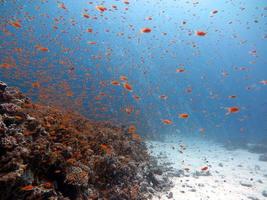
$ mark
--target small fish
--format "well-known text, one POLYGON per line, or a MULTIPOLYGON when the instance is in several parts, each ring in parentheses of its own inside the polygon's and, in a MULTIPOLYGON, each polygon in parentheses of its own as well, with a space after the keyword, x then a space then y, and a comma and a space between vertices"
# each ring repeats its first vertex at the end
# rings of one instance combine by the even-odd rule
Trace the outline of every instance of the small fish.
POLYGON ((202 166, 201 171, 205 171, 209 169, 208 168, 207 166, 204 167, 203 168, 202 166))
POLYGON ((212 10, 211 13, 213 15, 218 13, 218 10, 212 10))
POLYGON ((38 82, 33 82, 32 85, 33 88, 40 88, 40 83, 38 82))
POLYGON ((137 129, 135 125, 130 125, 128 129, 128 133, 133 134, 131 133, 135 133, 137 129))
POLYGON ((87 31, 88 33, 92 33, 93 31, 93 29, 92 28, 88 28, 87 31))
POLYGON ((72 97, 74 95, 72 91, 71 90, 67 90, 69 91, 66 91, 66 96, 68 97, 72 97))
POLYGON ((126 107, 124 110, 128 115, 132 113, 134 110, 134 108, 132 107, 126 107))
POLYGON ((127 81, 129 79, 127 77, 122 75, 121 77, 120 75, 120 80, 123 81, 127 81))
POLYGON ((123 84, 123 87, 127 90, 131 92, 133 91, 133 90, 132 86, 128 83, 127 82, 123 84))
POLYGON ((103 12, 107 10, 103 5, 99 5, 95 7, 98 11, 103 12))
POLYGON ((40 51, 44 52, 48 52, 50 50, 46 47, 44 47, 40 45, 36 45, 35 48, 40 51))
POLYGON ((10 24, 11 25, 16 28, 21 28, 22 27, 19 21, 11 21, 10 24))
POLYGON ((267 80, 263 80, 259 82, 262 83, 260 84, 267 85, 267 80))
POLYGON ((133 95, 133 98, 138 101, 139 99, 140 101, 140 97, 136 95, 133 95))
POLYGON ((152 30, 149 28, 143 28, 139 31, 142 33, 150 33, 152 30))
POLYGON ((60 3, 58 6, 58 7, 63 9, 66 10, 67 9, 64 3, 60 3))
POLYGON ((111 81, 111 84, 117 86, 121 85, 120 84, 120 82, 115 80, 111 81))
POLYGON ((183 114, 179 114, 179 118, 183 118, 184 119, 189 117, 189 114, 185 113, 181 113, 183 114))
POLYGON ((236 98, 238 96, 234 95, 230 95, 230 96, 227 97, 229 98, 236 98))
POLYGON ((32 185, 28 185, 20 188, 20 189, 24 191, 30 191, 34 189, 36 187, 32 185))
POLYGON ((228 107, 227 110, 228 112, 226 114, 234 113, 239 112, 240 109, 237 107, 228 107))
POLYGON ((9 63, 1 63, 0 66, 0 68, 8 69, 13 67, 13 65, 9 63))
POLYGON ((168 125, 172 124, 172 121, 168 119, 165 119, 161 121, 163 122, 163 123, 168 125))
POLYGON ((132 135, 132 139, 135 140, 140 141, 141 139, 141 138, 138 134, 134 133, 132 135))
POLYGON ((159 98, 165 100, 169 97, 165 95, 160 95, 159 98))
POLYGON ((192 91, 192 89, 193 88, 190 87, 186 88, 186 92, 189 93, 193 92, 192 91))
POLYGON ((205 128, 199 128, 199 132, 202 133, 206 132, 205 131, 205 128))
POLYGON ((200 36, 205 36, 207 33, 203 31, 197 31, 196 30, 195 35, 200 36))
POLYGON ((95 45, 97 43, 94 41, 88 41, 87 43, 91 45, 95 45))
POLYGON ((175 70, 177 71, 175 72, 180 73, 185 71, 185 69, 183 68, 179 68, 175 70))
POLYGON ((89 18, 90 18, 89 14, 85 13, 84 12, 83 17, 88 19, 89 18))

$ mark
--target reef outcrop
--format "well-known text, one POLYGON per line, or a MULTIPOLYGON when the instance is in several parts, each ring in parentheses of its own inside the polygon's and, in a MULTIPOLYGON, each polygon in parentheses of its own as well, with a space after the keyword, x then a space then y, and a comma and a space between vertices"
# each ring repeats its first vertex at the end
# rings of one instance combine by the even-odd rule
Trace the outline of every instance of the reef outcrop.
POLYGON ((153 191, 162 189, 161 183, 155 181, 155 164, 152 166, 145 146, 140 137, 134 133, 129 133, 126 128, 115 126, 108 123, 100 123, 92 122, 80 115, 76 113, 64 111, 52 107, 34 104, 16 88, 9 87, 4 83, 0 82, 0 200, 15 199, 88 199, 107 199, 111 200, 130 199, 149 199, 152 193, 147 190, 153 186, 153 191))

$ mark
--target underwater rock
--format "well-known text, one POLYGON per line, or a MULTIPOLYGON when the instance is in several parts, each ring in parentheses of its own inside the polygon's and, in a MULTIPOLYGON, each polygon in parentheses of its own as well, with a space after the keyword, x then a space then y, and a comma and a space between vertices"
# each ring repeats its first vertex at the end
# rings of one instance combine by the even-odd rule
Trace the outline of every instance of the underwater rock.
POLYGON ((0 91, 3 92, 4 92, 7 86, 7 84, 1 81, 0 82, 0 91))
POLYGON ((193 174, 193 177, 198 178, 196 177, 203 176, 211 176, 211 172, 209 170, 207 171, 197 171, 199 170, 195 171, 193 174))
POLYGON ((15 199, 55 199, 62 200, 95 199, 124 200, 143 200, 152 198, 152 194, 158 191, 168 190, 171 186, 165 168, 157 165, 156 161, 148 155, 147 150, 144 144, 141 140, 133 140, 131 136, 126 129, 106 123, 100 123, 92 122, 77 113, 63 111, 52 107, 45 106, 34 104, 17 89, 8 87, 5 83, 0 82, 0 200, 15 199))
POLYGON ((263 190, 262 193, 263 196, 266 197, 267 197, 267 190, 263 190))
POLYGON ((264 155, 260 155, 259 158, 260 161, 264 161, 267 162, 267 154, 262 154, 264 155))
POLYGON ((257 197, 249 196, 248 199, 255 200, 259 200, 257 197))
POLYGON ((21 107, 16 105, 17 104, 11 103, 2 103, 4 104, 0 104, 0 113, 3 114, 5 113, 10 114, 15 114, 21 111, 21 107))
POLYGON ((265 144, 249 144, 251 143, 247 144, 247 147, 250 152, 255 153, 267 153, 267 145, 265 144))
POLYGON ((169 193, 167 196, 168 200, 169 199, 173 198, 173 194, 174 193, 170 192, 169 193))
POLYGON ((247 181, 240 181, 240 185, 247 187, 252 187, 252 183, 251 183, 247 181))

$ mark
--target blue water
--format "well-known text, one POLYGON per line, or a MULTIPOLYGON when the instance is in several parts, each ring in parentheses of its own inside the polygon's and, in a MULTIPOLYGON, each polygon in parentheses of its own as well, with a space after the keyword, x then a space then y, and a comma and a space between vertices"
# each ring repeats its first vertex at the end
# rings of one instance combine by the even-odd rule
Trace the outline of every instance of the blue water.
POLYGON ((46 0, 2 0, 0 4, 1 21, 0 30, 0 79, 13 86, 17 86, 35 101, 60 106, 78 111, 94 120, 105 120, 124 125, 136 125, 138 133, 146 137, 161 137, 170 133, 179 135, 200 136, 225 141, 262 141, 267 138, 267 86, 260 82, 267 79, 267 1, 259 0, 227 0, 221 1, 201 0, 197 1, 177 0, 129 0, 129 4, 122 1, 102 1, 66 0, 62 1, 46 0), (123 81, 119 80, 122 75, 126 76, 133 89, 132 93, 122 87, 123 81), (227 114, 227 107, 239 107, 239 112, 227 114), (149 27, 153 31, 149 33, 141 33, 140 28, 149 27), (103 12, 98 11, 94 6, 103 5, 107 10, 103 12), (184 119, 178 118, 181 113, 188 113, 190 118, 184 119), (120 82, 120 87, 109 84, 113 79, 120 82), (203 31, 207 34, 201 37, 196 35, 194 31, 203 31), (36 45, 48 48, 50 51, 39 51, 36 45), (21 27, 17 28, 10 24, 18 20, 21 27), (161 121, 165 119, 171 120, 173 124, 167 125, 161 121), (184 68, 185 72, 177 73, 177 68, 184 68), (132 111, 129 115, 124 110, 128 107, 132 111), (160 95, 167 95, 167 100, 159 98, 160 95), (132 95, 138 95, 141 100, 136 100, 132 95), (4 67, 3 63, 9 63, 10 67, 4 67), (88 28, 94 29, 92 33, 87 32, 88 28), (31 86, 38 81, 39 87, 31 86), (85 13, 89 14, 89 18, 83 17, 85 13), (91 40, 97 44, 88 44, 91 40), (237 98, 228 98, 233 94, 237 98), (212 14, 215 9, 219 13, 212 14), (62 8, 63 2, 66 9, 62 8))

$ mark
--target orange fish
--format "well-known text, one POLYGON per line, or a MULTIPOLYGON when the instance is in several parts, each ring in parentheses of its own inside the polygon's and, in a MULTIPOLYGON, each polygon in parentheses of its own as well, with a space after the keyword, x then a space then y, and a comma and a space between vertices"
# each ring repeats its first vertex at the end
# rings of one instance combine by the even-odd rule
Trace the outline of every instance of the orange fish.
POLYGON ((40 45, 36 45, 35 48, 40 51, 44 52, 48 52, 49 50, 49 49, 40 45))
POLYGON ((126 82, 126 83, 123 84, 123 87, 127 90, 131 92, 133 91, 131 90, 133 90, 131 85, 130 84, 126 82))
POLYGON ((11 25, 16 28, 21 28, 22 27, 19 21, 11 21, 10 24, 11 25))
POLYGON ((22 189, 20 190, 26 191, 30 191, 34 189, 35 187, 32 185, 28 185, 20 188, 22 189))
POLYGON ((15 48, 14 50, 19 53, 20 53, 24 50, 21 48, 15 48))
POLYGON ((263 80, 259 82, 262 83, 260 84, 267 85, 267 80, 263 80))
POLYGON ((165 100, 168 98, 166 95, 160 95, 159 98, 165 100))
POLYGON ((93 31, 93 29, 92 28, 88 28, 87 31, 88 33, 92 33, 93 31))
POLYGON ((50 50, 46 47, 42 47, 38 49, 43 52, 48 52, 50 50))
POLYGON ((71 97, 73 96, 73 92, 70 90, 69 89, 66 93, 66 96, 71 97))
POLYGON ((99 5, 95 7, 98 11, 103 12, 107 10, 103 5, 99 5))
POLYGON ((143 28, 139 31, 142 33, 150 33, 152 30, 149 28, 143 28))
POLYGON ((225 114, 235 113, 239 111, 240 109, 237 107, 228 107, 227 110, 228 112, 225 114))
POLYGON ((180 116, 179 117, 184 119, 189 117, 189 114, 183 113, 178 115, 180 116))
POLYGON ((9 63, 1 63, 0 66, 0 68, 8 69, 13 67, 13 65, 9 63))
POLYGON ((93 45, 97 44, 96 43, 95 41, 89 41, 88 44, 93 45))
POLYGON ((40 83, 38 82, 33 82, 32 85, 33 88, 40 88, 40 83))
POLYGON ((121 85, 120 84, 118 81, 114 80, 110 82, 112 83, 110 84, 117 86, 121 85))
POLYGON ((238 96, 234 95, 230 95, 230 96, 227 97, 229 98, 236 98, 238 96))
POLYGON ((185 71, 185 69, 183 68, 179 68, 175 70, 177 71, 175 72, 180 73, 185 71))
POLYGON ((204 133, 205 132, 205 128, 201 128, 200 127, 199 132, 204 133))
POLYGON ((128 115, 132 113, 134 110, 134 108, 132 107, 127 107, 126 106, 125 111, 128 115))
POLYGON ((132 139, 135 140, 140 141, 141 139, 141 138, 138 134, 134 133, 132 135, 132 139))
POLYGON ((205 36, 207 33, 203 31, 197 31, 194 33, 198 36, 205 36))
POLYGON ((89 18, 90 18, 89 14, 85 13, 84 12, 83 17, 88 19, 89 18))
POLYGON ((140 97, 136 95, 133 95, 133 98, 138 101, 139 99, 140 101, 140 97))
POLYGON ((165 119, 161 121, 163 122, 163 123, 168 125, 172 124, 172 121, 168 119, 165 119))
POLYGON ((58 7, 66 10, 67 9, 64 3, 61 3, 57 6, 60 6, 58 7))
POLYGON ((131 134, 136 132, 137 129, 136 129, 135 125, 130 125, 128 129, 128 133, 132 133, 131 134))
POLYGON ((120 75, 120 80, 125 81, 129 80, 128 79, 127 77, 122 75, 121 77, 120 75))
POLYGON ((205 171, 209 169, 208 168, 207 166, 204 167, 203 168, 202 166, 201 171, 205 171))

